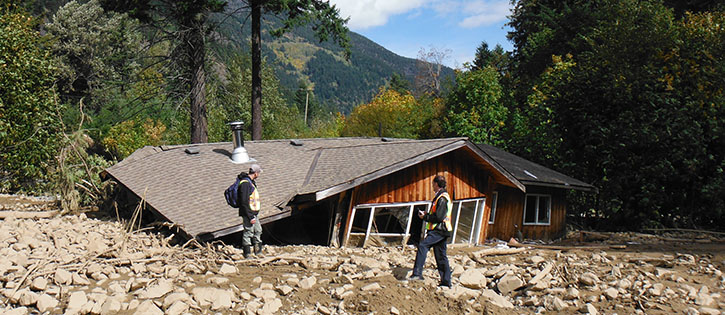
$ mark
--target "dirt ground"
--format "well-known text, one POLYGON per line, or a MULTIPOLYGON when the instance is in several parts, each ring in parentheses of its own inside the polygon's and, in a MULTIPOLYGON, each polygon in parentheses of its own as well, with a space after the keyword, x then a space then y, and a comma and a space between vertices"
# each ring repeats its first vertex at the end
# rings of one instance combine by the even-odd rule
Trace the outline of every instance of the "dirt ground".
MULTIPOLYGON (((152 230, 130 231, 128 225, 111 218, 91 218, 91 213, 39 219, 8 217, 0 220, 0 312, 10 314, 48 313, 85 314, 239 314, 536 314, 604 313, 609 314, 725 314, 725 278, 722 271, 725 266, 725 240, 720 234, 691 232, 662 234, 620 233, 570 233, 568 238, 553 244, 523 244, 524 249, 493 243, 482 246, 451 246, 448 251, 454 276, 452 288, 439 288, 432 251, 427 260, 424 281, 407 281, 416 251, 410 247, 333 248, 316 246, 267 247, 260 257, 244 260, 239 249, 219 243, 199 245, 192 242, 174 245, 169 234, 152 230)), ((11 211, 31 212, 53 210, 53 205, 46 200, 0 195, 0 213, 11 211)))

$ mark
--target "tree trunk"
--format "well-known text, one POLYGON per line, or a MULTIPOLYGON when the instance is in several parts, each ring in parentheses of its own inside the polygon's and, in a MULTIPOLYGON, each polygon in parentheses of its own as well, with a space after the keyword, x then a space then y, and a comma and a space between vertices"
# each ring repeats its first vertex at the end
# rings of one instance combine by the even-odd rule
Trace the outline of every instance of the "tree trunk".
POLYGON ((194 23, 190 29, 187 44, 189 51, 190 60, 189 68, 191 76, 190 80, 191 88, 191 93, 190 98, 191 104, 190 108, 191 114, 191 143, 204 143, 208 142, 208 135, 207 112, 205 94, 205 71, 204 67, 205 51, 204 39, 202 25, 194 23))
POLYGON ((260 140, 262 137, 262 86, 260 70, 261 66, 261 36, 260 32, 261 4, 261 0, 251 0, 252 20, 252 37, 251 41, 252 51, 252 93, 251 97, 252 101, 252 140, 260 140))

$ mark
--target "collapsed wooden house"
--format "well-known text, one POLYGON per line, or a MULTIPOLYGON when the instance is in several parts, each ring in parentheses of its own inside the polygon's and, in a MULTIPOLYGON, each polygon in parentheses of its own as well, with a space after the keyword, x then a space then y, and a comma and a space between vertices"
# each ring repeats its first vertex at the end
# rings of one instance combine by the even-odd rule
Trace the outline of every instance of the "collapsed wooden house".
POLYGON ((257 181, 262 201, 262 209, 259 216, 264 228, 264 238, 273 243, 357 246, 412 243, 420 237, 421 221, 413 214, 419 209, 428 210, 433 194, 431 182, 434 176, 442 175, 447 179, 449 192, 454 200, 452 243, 480 244, 487 238, 507 239, 514 236, 516 224, 526 237, 547 239, 559 236, 564 232, 566 207, 565 192, 570 189, 590 191, 595 187, 487 145, 477 145, 464 138, 420 140, 377 138, 345 138, 251 141, 244 143, 238 135, 232 143, 215 143, 171 146, 145 147, 105 171, 104 175, 115 180, 130 193, 144 200, 155 215, 178 226, 186 237, 207 241, 243 231, 242 222, 235 209, 226 204, 222 193, 239 172, 247 170, 252 163, 260 164, 264 170, 257 181), (243 151, 241 160, 237 159, 239 150, 243 151))

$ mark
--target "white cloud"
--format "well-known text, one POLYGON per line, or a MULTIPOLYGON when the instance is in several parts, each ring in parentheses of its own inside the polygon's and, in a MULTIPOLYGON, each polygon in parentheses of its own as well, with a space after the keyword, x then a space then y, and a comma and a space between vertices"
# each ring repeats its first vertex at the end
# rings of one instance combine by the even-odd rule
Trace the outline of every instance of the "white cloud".
POLYGON ((495 24, 507 19, 507 15, 511 14, 511 3, 507 0, 499 0, 497 1, 477 1, 466 4, 463 10, 464 14, 469 16, 463 19, 458 25, 465 28, 472 28, 480 26, 485 26, 495 24))
POLYGON ((420 7, 424 4, 425 0, 334 0, 330 0, 330 3, 335 5, 340 11, 340 16, 344 18, 350 17, 348 27, 352 30, 359 30, 377 26, 385 25, 389 17, 393 15, 405 13, 420 7))

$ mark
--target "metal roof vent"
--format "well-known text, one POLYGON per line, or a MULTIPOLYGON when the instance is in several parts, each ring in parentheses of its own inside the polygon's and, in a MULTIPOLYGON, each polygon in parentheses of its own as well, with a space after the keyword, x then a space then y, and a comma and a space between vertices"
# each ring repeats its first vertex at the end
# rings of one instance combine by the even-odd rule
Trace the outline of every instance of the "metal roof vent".
POLYGON ((199 154, 200 151, 198 147, 189 147, 185 149, 185 153, 192 155, 199 154))
POLYGON ((232 153, 231 158, 232 162, 238 164, 245 163, 253 160, 249 156, 247 151, 244 146, 243 135, 243 130, 244 122, 240 121, 228 123, 230 124, 233 135, 233 141, 234 149, 232 153))
POLYGON ((294 146, 302 146, 303 144, 304 143, 300 140, 296 140, 294 139, 290 141, 290 144, 294 146))

